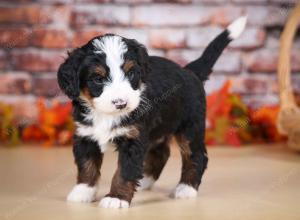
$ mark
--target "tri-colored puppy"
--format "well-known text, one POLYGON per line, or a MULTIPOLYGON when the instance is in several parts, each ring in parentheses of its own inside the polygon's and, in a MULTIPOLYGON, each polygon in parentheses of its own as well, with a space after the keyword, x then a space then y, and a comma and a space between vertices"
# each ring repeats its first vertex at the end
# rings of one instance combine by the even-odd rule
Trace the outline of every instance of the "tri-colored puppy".
POLYGON ((65 94, 73 101, 73 115, 76 125, 76 131, 73 150, 78 171, 77 183, 68 196, 67 200, 75 202, 91 202, 95 200, 103 155, 108 146, 113 146, 118 152, 118 167, 113 178, 110 191, 100 202, 100 207, 111 208, 128 208, 137 188, 144 189, 149 189, 159 177, 169 157, 169 141, 171 137, 175 137, 180 147, 182 156, 182 168, 180 181, 173 194, 175 198, 188 198, 197 196, 197 191, 208 161, 204 140, 205 132, 205 118, 206 106, 205 93, 203 85, 218 58, 229 43, 240 35, 245 27, 247 17, 241 17, 233 23, 213 41, 209 45, 200 58, 190 63, 183 68, 168 59, 148 55, 146 48, 135 40, 111 34, 95 37, 85 45, 71 52, 66 60, 60 67, 58 73, 58 83, 65 94))

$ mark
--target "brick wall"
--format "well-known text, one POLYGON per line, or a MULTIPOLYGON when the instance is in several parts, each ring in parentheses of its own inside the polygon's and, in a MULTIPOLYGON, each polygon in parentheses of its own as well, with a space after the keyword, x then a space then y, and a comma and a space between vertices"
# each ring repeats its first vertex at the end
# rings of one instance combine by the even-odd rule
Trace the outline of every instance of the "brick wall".
MULTIPOLYGON (((243 36, 229 47, 215 67, 215 72, 206 85, 208 92, 216 89, 227 79, 233 79, 233 90, 241 94, 247 103, 256 106, 277 102, 276 68, 278 55, 279 34, 290 10, 296 0, 177 0, 170 1, 140 0, 19 0, 0 0, 0 102, 8 102, 17 106, 17 114, 34 119, 36 110, 33 104, 38 96, 44 96, 50 99, 66 100, 59 91, 56 81, 56 70, 66 55, 66 50, 82 45, 95 35, 111 32, 131 38, 135 38, 147 46, 151 54, 165 56, 182 64, 199 56, 209 41, 221 32, 222 28, 244 13, 249 14, 249 24, 243 36)), ((300 72, 300 58, 299 54, 300 40, 297 37, 293 52, 293 72, 300 72)), ((300 93, 300 74, 294 74, 295 89, 300 93)))

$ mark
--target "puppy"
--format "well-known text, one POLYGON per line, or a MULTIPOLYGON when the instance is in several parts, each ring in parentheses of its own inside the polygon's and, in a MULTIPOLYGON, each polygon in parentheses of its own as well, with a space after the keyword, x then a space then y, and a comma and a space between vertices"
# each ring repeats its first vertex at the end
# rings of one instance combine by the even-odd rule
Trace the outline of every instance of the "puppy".
POLYGON ((118 152, 118 167, 112 180, 110 191, 100 202, 100 206, 106 208, 128 208, 137 189, 150 189, 154 183, 159 177, 170 155, 169 142, 171 137, 175 137, 181 150, 182 162, 181 178, 173 194, 175 198, 187 198, 196 197, 198 188, 207 165, 208 159, 204 141, 206 106, 205 93, 203 85, 218 58, 229 43, 240 35, 245 27, 247 17, 240 17, 210 43, 200 58, 190 63, 183 68, 168 59, 148 55, 146 48, 135 40, 111 34, 96 37, 80 48, 74 50, 60 67, 58 71, 58 83, 63 92, 72 100, 73 108, 73 117, 76 124, 73 151, 78 170, 77 183, 66 199, 73 202, 91 202, 95 200, 103 155, 108 146, 113 146, 118 152))

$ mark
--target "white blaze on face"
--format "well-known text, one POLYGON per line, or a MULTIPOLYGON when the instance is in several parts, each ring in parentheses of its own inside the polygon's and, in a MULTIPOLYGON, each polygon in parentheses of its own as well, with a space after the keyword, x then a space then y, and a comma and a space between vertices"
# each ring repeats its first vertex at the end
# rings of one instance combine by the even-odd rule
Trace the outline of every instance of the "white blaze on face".
POLYGON ((94 53, 105 54, 106 56, 106 63, 109 68, 109 73, 111 78, 111 82, 109 82, 104 86, 102 94, 100 96, 93 99, 93 103, 96 109, 104 113, 113 114, 120 113, 120 110, 116 109, 115 105, 111 102, 114 100, 121 99, 127 102, 127 107, 121 111, 124 113, 133 111, 139 104, 140 100, 141 90, 134 90, 131 86, 130 82, 126 78, 124 73, 121 67, 124 62, 124 55, 128 49, 126 45, 119 36, 106 36, 101 39, 102 40, 96 39, 92 42, 96 49, 94 53))

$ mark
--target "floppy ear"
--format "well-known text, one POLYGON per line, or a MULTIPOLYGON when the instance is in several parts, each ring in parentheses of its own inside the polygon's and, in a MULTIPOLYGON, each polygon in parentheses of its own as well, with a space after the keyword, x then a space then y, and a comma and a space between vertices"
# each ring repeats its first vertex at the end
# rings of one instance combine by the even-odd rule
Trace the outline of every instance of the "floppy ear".
POLYGON ((141 44, 138 44, 137 46, 138 62, 139 64, 142 68, 143 73, 142 76, 145 77, 149 71, 149 56, 147 50, 145 46, 141 44))
POLYGON ((149 56, 146 47, 142 44, 133 39, 127 39, 126 44, 127 42, 128 47, 129 47, 133 50, 134 50, 137 55, 137 61, 138 65, 142 68, 142 80, 146 76, 149 71, 149 56))
POLYGON ((60 65, 57 76, 59 86, 64 93, 72 100, 76 98, 80 95, 79 74, 78 70, 81 63, 83 59, 85 54, 82 49, 78 48, 71 52, 68 57, 63 64, 60 65))

